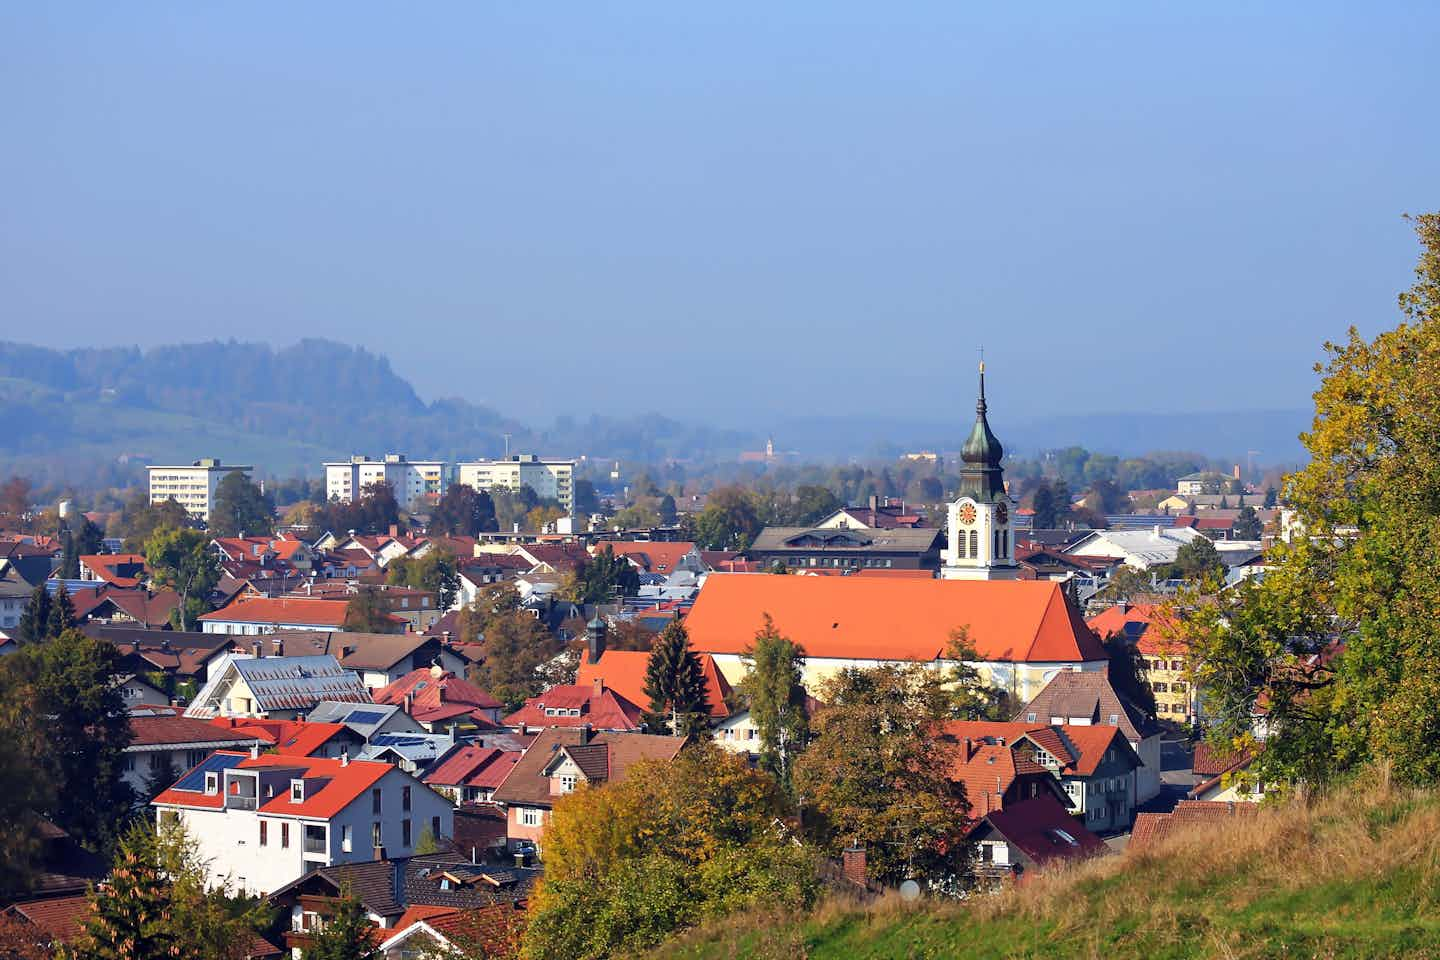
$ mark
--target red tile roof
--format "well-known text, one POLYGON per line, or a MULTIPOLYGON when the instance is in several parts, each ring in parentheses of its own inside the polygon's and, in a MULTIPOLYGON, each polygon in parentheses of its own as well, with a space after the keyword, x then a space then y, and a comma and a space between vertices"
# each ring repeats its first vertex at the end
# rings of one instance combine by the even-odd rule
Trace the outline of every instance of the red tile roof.
POLYGON ((943 726, 943 733, 962 743, 967 738, 973 741, 1000 740, 1008 747, 1023 738, 1042 748, 1060 763, 1062 773, 1084 776, 1092 775, 1105 756, 1106 751, 1113 746, 1135 754, 1119 727, 1104 725, 1059 725, 982 721, 950 721, 943 726))
POLYGON ((1258 808, 1255 804, 1211 801, 1183 800, 1169 813, 1137 813, 1128 850, 1142 850, 1171 836, 1187 833, 1192 837, 1204 841, 1221 840, 1220 832, 1229 829, 1228 821, 1255 816, 1258 808))
POLYGON ((1081 859, 1098 854, 1106 848, 1104 842, 1086 829, 1052 796, 1043 795, 1011 805, 984 818, 1007 841, 1016 847, 1039 866, 1053 861, 1081 859))
POLYGON ((695 544, 690 542, 621 541, 604 541, 592 545, 591 554, 598 555, 608 548, 617 556, 624 556, 646 572, 667 575, 675 571, 680 561, 695 549, 695 544))
POLYGON ((138 585, 145 568, 145 558, 139 554, 104 554, 100 555, 83 555, 78 558, 80 564, 91 571, 96 577, 117 587, 131 588, 138 585))
MULTIPOLYGON (((277 598, 247 597, 237 599, 219 610, 201 615, 198 619, 202 621, 321 625, 339 629, 344 624, 347 600, 288 597, 277 598)), ((390 616, 393 621, 400 622, 400 618, 390 616)))
POLYGON ((488 722, 487 711, 499 710, 502 705, 485 691, 450 672, 437 673, 433 667, 414 670, 382 688, 373 695, 374 702, 381 704, 405 704, 407 695, 412 698, 409 707, 410 714, 417 722, 426 723, 470 714, 478 721, 488 722))
MULTIPOLYGON (((644 651, 605 650, 597 663, 590 663, 587 655, 582 655, 576 683, 582 687, 592 687, 597 680, 633 704, 646 705, 650 699, 644 694, 645 678, 651 653, 644 651)), ((699 654, 698 658, 705 678, 707 696, 712 717, 722 719, 730 714, 725 700, 732 690, 709 654, 699 654)))
MULTIPOLYGON (((259 804, 258 810, 269 815, 329 819, 366 793, 372 786, 395 768, 387 763, 357 760, 346 762, 342 760, 267 754, 252 759, 247 754, 217 751, 222 754, 243 758, 233 769, 253 770, 278 767, 296 769, 298 778, 325 780, 299 803, 292 803, 288 791, 277 792, 274 797, 259 804)), ((153 804, 217 809, 223 807, 224 798, 221 794, 208 795, 201 792, 176 790, 173 786, 158 794, 153 804)))
POLYGON ((521 756, 519 751, 506 751, 466 744, 458 747, 445 756, 440 761, 423 779, 428 784, 447 786, 465 786, 492 789, 500 784, 521 756))
POLYGON ((1129 604, 1121 603, 1108 608, 1086 621, 1100 637, 1127 632, 1127 625, 1142 625, 1139 630, 1131 626, 1128 633, 1139 636, 1137 647, 1141 652, 1154 655, 1167 654, 1182 654, 1186 651, 1183 642, 1169 635, 1167 630, 1161 629, 1169 624, 1162 604, 1142 603, 1129 604))
POLYGON ((1092 662, 1108 659, 1097 638, 1068 603, 1060 584, 1047 581, 892 580, 857 577, 824 578, 712 574, 705 582, 685 623, 694 649, 700 652, 741 654, 749 647, 765 613, 771 614, 777 629, 804 648, 807 656, 824 658, 930 661, 944 656, 954 630, 964 627, 982 660, 1033 662, 1092 662))
POLYGON ((520 709, 505 718, 507 726, 538 728, 575 728, 587 725, 597 730, 640 731, 642 708, 610 689, 602 687, 598 692, 593 685, 577 685, 558 685, 535 697, 528 699, 520 709), (546 709, 565 710, 567 715, 552 716, 546 713, 546 709), (571 710, 576 711, 576 715, 568 715, 571 710))
POLYGON ((247 731, 232 729, 217 729, 217 725, 204 720, 179 716, 132 716, 129 721, 132 735, 131 746, 149 746, 191 744, 207 744, 233 746, 248 741, 272 742, 269 738, 257 736, 247 731))
POLYGON ((18 917, 32 925, 47 938, 57 942, 69 942, 80 936, 83 931, 82 922, 91 914, 87 895, 80 895, 28 901, 13 904, 6 912, 18 917))

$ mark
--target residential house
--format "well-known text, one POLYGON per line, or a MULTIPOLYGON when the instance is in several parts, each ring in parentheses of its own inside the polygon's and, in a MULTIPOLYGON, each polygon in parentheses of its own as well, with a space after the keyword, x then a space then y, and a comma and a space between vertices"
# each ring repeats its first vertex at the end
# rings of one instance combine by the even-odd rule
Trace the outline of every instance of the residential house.
POLYGON ((449 801, 413 777, 388 764, 357 760, 216 752, 153 800, 159 822, 178 821, 196 842, 210 883, 237 892, 264 894, 277 890, 312 870, 342 863, 412 855, 423 831, 437 838, 451 836, 454 811, 449 801))
POLYGON ((436 732, 454 725, 463 730, 490 729, 497 725, 503 706, 482 689, 437 665, 427 668, 414 670, 375 692, 374 699, 377 704, 400 705, 425 731, 436 732))
POLYGON ((1108 657, 1099 641, 1068 602, 1061 584, 1042 581, 1007 581, 776 576, 710 574, 685 622, 693 651, 711 655, 728 682, 735 686, 746 672, 745 653, 768 613, 777 631, 806 649, 804 683, 813 692, 824 679, 847 667, 867 668, 899 661, 922 664, 944 671, 955 666, 947 653, 962 630, 979 658, 971 663, 989 683, 1025 701, 1036 694, 1057 673, 1068 670, 1099 671, 1107 669, 1108 657))
POLYGON ((439 663, 443 669, 451 671, 464 668, 461 660, 445 650, 440 638, 416 633, 380 634, 343 632, 333 635, 333 651, 344 668, 357 672, 365 686, 373 691, 388 686, 400 678, 419 670, 427 670, 432 664, 439 663))
POLYGON ((1142 763, 1136 772, 1134 806, 1142 804, 1159 794, 1161 789, 1161 726, 1116 691, 1105 672, 1065 672, 1058 675, 1012 718, 1017 722, 1075 726, 1104 725, 1119 727, 1142 763))
POLYGON ((272 741, 245 730, 223 729, 203 720, 181 716, 133 716, 129 719, 132 740, 122 753, 122 778, 142 801, 147 801, 151 793, 171 784, 180 771, 192 769, 217 750, 247 750, 256 743, 268 744, 272 741))
POLYGON ((123 589, 132 589, 141 585, 147 577, 145 558, 140 554, 102 554, 98 555, 81 555, 78 559, 80 580, 93 584, 105 584, 123 589))
POLYGON ((167 630, 180 604, 180 597, 174 590, 167 588, 154 592, 144 588, 126 590, 103 585, 88 601, 76 595, 74 602, 77 621, 90 621, 115 625, 135 624, 149 630, 167 630))
POLYGON ((965 740, 1013 749, 1019 759, 1030 761, 1050 771, 1064 790, 1068 810, 1093 832, 1127 829, 1134 816, 1135 772, 1141 762, 1118 726, 1102 725, 1081 726, 977 721, 951 721, 944 726, 944 735, 962 744, 965 740))
POLYGON ((1106 557, 1115 558, 1136 569, 1143 570, 1176 562, 1180 548, 1196 539, 1205 536, 1191 527, 1164 527, 1157 525, 1148 530, 1109 529, 1090 531, 1066 549, 1065 553, 1077 556, 1106 557))
POLYGON ((695 574, 706 572, 706 567, 694 542, 673 541, 611 541, 607 540, 592 544, 590 553, 597 556, 608 550, 616 556, 626 558, 640 572, 668 577, 672 574, 681 571, 688 571, 695 574))
POLYGON ((574 513, 574 460, 543 459, 535 455, 519 454, 503 458, 460 462, 456 464, 456 482, 467 485, 476 491, 502 489, 517 491, 523 486, 529 486, 541 500, 556 500, 567 514, 574 513))
MULTIPOLYGON (((36 946, 51 949, 53 956, 63 956, 61 948, 79 939, 84 931, 83 922, 92 915, 89 896, 85 894, 22 901, 6 907, 1 915, 24 930, 26 939, 36 946)), ((25 956, 17 952, 14 956, 25 956)))
POLYGON ((1248 772, 1256 756, 1252 751, 1218 751, 1207 742, 1197 743, 1193 756, 1192 769, 1197 782, 1189 792, 1189 797, 1195 801, 1257 803, 1264 799, 1267 784, 1248 772))
POLYGON ((449 797, 458 805, 462 803, 490 802, 497 788, 520 758, 522 751, 510 751, 470 744, 457 744, 437 760, 423 779, 432 788, 449 797))
POLYGON ((1163 619, 1163 608, 1157 604, 1121 602, 1108 608, 1087 621, 1100 636, 1120 636, 1137 648, 1146 665, 1144 678, 1155 700, 1157 719, 1181 725, 1191 725, 1197 721, 1198 697, 1188 677, 1188 649, 1183 640, 1168 636, 1163 619))
POLYGON ((1181 800, 1170 813, 1156 813, 1142 812, 1137 815, 1127 849, 1134 851, 1145 850, 1172 837, 1186 835, 1196 843, 1207 844, 1224 841, 1224 835, 1235 828, 1240 822, 1253 818, 1258 809, 1255 804, 1217 801, 1181 800))
POLYGON ((383 734, 404 734, 425 732, 424 728, 402 709, 402 705, 384 704, 361 704, 339 701, 322 701, 306 716, 310 723, 339 723, 350 729, 363 743, 369 743, 373 737, 383 734))
POLYGON ((153 684, 142 674, 120 674, 114 679, 114 684, 119 690, 128 710, 146 707, 169 706, 172 701, 166 692, 153 684))
POLYGON ((108 872, 109 867, 105 860, 81 846, 64 830, 42 817, 33 817, 27 823, 13 823, 9 825, 13 831, 30 830, 38 844, 33 866, 22 888, 10 891, 17 898, 50 898, 84 894, 88 888, 103 878, 108 872))
POLYGON ((448 733, 434 733, 378 734, 360 752, 361 758, 394 764, 401 769, 423 780, 428 771, 434 768, 439 759, 455 747, 458 743, 453 727, 448 733))
MULTIPOLYGON (((487 957, 512 955, 520 943, 525 921, 523 901, 470 909, 438 907, 412 908, 398 926, 396 932, 380 944, 379 951, 384 960, 405 960, 410 957, 455 954, 482 950, 487 957)), ((498 883, 501 871, 462 870, 461 875, 478 872, 482 882, 498 883)))
POLYGON ((371 697, 355 674, 341 667, 334 657, 329 655, 255 658, 230 655, 222 666, 218 665, 185 712, 186 716, 207 719, 214 717, 250 717, 264 719, 296 719, 309 713, 323 700, 370 704, 371 697))
POLYGON ((642 729, 643 708, 606 686, 598 677, 588 685, 556 685, 525 701, 522 707, 504 719, 505 725, 522 731, 541 730, 549 728, 589 728, 597 730, 634 732, 642 729))
POLYGON ((900 527, 885 529, 837 527, 765 527, 747 551, 748 557, 767 568, 778 564, 791 570, 821 568, 855 571, 868 568, 922 570, 935 571, 939 569, 945 541, 944 531, 938 529, 900 527))
POLYGON ((31 596, 33 587, 14 571, 6 570, 3 577, 0 577, 0 630, 12 630, 17 627, 31 596))
MULTIPOLYGON (((608 625, 598 616, 587 625, 587 648, 578 669, 576 686, 593 688, 597 682, 633 704, 648 705, 649 698, 644 691, 650 655, 648 651, 607 650, 608 625)), ((732 687, 710 654, 697 654, 704 680, 711 718, 719 722, 731 713, 728 703, 732 696, 732 687)))
POLYGON ((872 495, 866 505, 843 507, 816 523, 815 527, 821 529, 873 529, 878 530, 923 527, 928 525, 926 518, 916 510, 907 506, 904 501, 872 495))
POLYGON ((1001 742, 1001 738, 977 739, 965 738, 957 742, 949 774, 950 781, 964 784, 971 817, 980 817, 1038 796, 1050 796, 1063 804, 1068 802, 1058 782, 1047 767, 1016 751, 1013 743, 1001 742))
POLYGON ((539 734, 494 793, 494 801, 507 806, 507 836, 512 850, 531 843, 538 848, 555 802, 580 785, 622 781, 634 764, 642 760, 674 760, 685 743, 685 738, 614 732, 593 733, 588 727, 549 727, 539 734))
POLYGON ((327 758, 358 757, 366 744, 365 740, 347 726, 337 723, 311 722, 305 719, 282 720, 227 717, 217 717, 208 722, 214 726, 232 733, 250 735, 277 754, 289 756, 327 758))
POLYGON ((241 596, 219 610, 203 614, 198 618, 204 632, 253 635, 285 630, 335 631, 341 629, 345 621, 347 601, 343 599, 287 598, 261 598, 241 596))
POLYGON ((977 847, 978 871, 983 878, 1020 880, 1055 863, 1073 862, 1102 854, 1107 850, 1104 841, 1074 819, 1060 801, 1051 795, 1043 793, 983 814, 967 836, 977 847))

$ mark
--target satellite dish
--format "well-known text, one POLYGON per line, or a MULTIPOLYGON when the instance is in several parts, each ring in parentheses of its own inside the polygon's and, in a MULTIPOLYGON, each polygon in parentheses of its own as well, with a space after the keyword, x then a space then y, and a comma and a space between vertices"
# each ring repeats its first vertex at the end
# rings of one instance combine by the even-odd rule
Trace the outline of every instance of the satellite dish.
POLYGON ((915 880, 910 879, 903 882, 900 886, 899 891, 902 899, 908 902, 918 899, 920 895, 920 886, 915 880))

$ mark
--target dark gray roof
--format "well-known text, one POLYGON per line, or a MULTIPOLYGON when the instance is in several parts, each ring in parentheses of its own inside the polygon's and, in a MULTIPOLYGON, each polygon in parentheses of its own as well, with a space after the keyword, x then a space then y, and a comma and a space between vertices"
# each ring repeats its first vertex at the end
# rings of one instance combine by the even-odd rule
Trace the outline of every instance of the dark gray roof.
POLYGON ((904 528, 882 529, 787 527, 772 526, 764 528, 750 547, 750 552, 764 552, 794 550, 813 551, 817 549, 839 552, 886 551, 924 553, 934 548, 943 535, 937 528, 904 528), (801 545, 794 542, 801 539, 807 541, 801 545))

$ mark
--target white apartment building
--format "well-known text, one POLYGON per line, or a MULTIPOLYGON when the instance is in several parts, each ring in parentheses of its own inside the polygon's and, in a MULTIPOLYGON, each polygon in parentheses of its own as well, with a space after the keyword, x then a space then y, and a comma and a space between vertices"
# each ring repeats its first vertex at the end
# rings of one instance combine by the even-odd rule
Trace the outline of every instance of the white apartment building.
POLYGON ((569 514, 574 512, 574 460, 542 459, 534 455, 513 455, 505 458, 464 462, 458 463, 456 481, 477 490, 507 489, 516 491, 522 486, 529 486, 540 498, 556 500, 569 514))
POLYGON ((202 458, 189 465, 147 465, 149 481, 149 499, 152 504, 161 503, 168 499, 174 499, 193 517, 207 522, 216 488, 224 476, 234 471, 240 471, 248 476, 253 467, 249 465, 223 465, 219 458, 202 458))
POLYGON ((210 884, 262 897, 318 868, 346 863, 412 856, 421 838, 428 830, 437 840, 453 836, 453 803, 421 782, 388 763, 251 753, 215 752, 154 799, 158 824, 179 823, 196 843, 210 884))
POLYGON ((379 479, 389 483, 397 500, 407 511, 416 512, 437 502, 444 492, 447 484, 447 464, 443 461, 412 461, 402 454, 386 454, 381 460, 359 455, 353 456, 347 461, 325 463, 327 499, 350 502, 368 485, 379 479))

